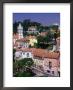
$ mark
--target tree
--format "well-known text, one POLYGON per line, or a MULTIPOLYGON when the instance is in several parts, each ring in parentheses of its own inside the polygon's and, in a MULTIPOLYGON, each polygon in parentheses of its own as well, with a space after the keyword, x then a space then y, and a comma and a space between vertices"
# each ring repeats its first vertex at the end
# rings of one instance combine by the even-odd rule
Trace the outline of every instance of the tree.
POLYGON ((32 70, 30 69, 34 62, 33 61, 31 58, 24 58, 24 59, 17 61, 13 64, 13 68, 14 76, 26 76, 30 76, 32 72, 29 72, 32 70), (27 74, 28 72, 28 75, 27 74))
POLYGON ((44 31, 44 26, 40 25, 39 27, 39 31, 40 33, 44 31))
POLYGON ((30 27, 30 19, 25 19, 25 21, 24 19, 22 23, 23 27, 23 34, 24 36, 27 35, 27 34, 26 30, 27 32, 29 25, 30 27))
POLYGON ((34 63, 32 59, 30 58, 25 58, 16 62, 17 64, 18 62, 18 66, 22 68, 25 67, 23 68, 30 67, 34 64, 32 63, 34 63))
POLYGON ((15 21, 13 24, 13 33, 17 33, 17 30, 18 22, 15 21))
POLYGON ((53 29, 54 30, 58 30, 59 26, 57 25, 50 25, 49 27, 53 29))
POLYGON ((29 26, 30 26, 30 19, 27 19, 23 21, 23 30, 26 31, 27 31, 29 26))
POLYGON ((15 62, 15 58, 14 60, 16 50, 14 48, 13 51, 13 62, 15 62))

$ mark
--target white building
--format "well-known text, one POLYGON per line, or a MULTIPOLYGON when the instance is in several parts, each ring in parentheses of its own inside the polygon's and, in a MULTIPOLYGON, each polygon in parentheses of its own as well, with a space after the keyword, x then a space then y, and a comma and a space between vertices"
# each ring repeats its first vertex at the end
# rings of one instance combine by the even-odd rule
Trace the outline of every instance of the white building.
POLYGON ((19 37, 19 39, 23 38, 23 27, 20 22, 17 28, 17 30, 19 37))
POLYGON ((37 34, 38 32, 37 27, 35 26, 31 26, 27 28, 29 29, 28 30, 27 33, 31 34, 32 33, 37 34))
POLYGON ((33 60, 33 56, 31 52, 29 51, 16 51, 15 54, 15 60, 20 60, 26 58, 32 58, 33 60))
POLYGON ((56 40, 56 44, 53 45, 53 49, 49 51, 53 52, 56 51, 60 51, 60 38, 59 36, 56 40))

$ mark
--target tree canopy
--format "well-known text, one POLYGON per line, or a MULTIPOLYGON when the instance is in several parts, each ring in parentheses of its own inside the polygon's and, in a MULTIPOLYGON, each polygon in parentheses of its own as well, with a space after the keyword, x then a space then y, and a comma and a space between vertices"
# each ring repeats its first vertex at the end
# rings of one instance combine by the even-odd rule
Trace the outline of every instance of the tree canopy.
POLYGON ((30 58, 24 58, 24 59, 17 61, 13 63, 13 70, 14 76, 20 77, 25 76, 31 76, 32 74, 32 72, 30 68, 33 64, 34 63, 32 59, 30 58))

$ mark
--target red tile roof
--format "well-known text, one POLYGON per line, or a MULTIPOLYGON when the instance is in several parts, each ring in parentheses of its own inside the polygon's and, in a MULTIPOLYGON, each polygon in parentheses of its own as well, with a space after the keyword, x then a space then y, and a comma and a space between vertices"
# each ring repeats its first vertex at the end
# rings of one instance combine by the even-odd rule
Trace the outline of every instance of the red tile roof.
POLYGON ((22 39, 18 39, 17 42, 28 42, 30 41, 26 38, 20 38, 22 39))
POLYGON ((60 55, 60 53, 58 52, 50 52, 44 49, 31 48, 20 48, 22 49, 17 49, 17 52, 19 50, 32 52, 35 58, 36 57, 49 58, 54 59, 58 59, 60 55))

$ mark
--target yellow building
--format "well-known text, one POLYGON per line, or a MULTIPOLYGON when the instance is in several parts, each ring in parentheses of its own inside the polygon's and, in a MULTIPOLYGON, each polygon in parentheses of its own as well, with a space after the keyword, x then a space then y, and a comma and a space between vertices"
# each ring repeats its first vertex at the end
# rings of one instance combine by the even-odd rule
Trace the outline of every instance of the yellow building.
POLYGON ((35 43, 37 43, 37 40, 35 36, 29 36, 29 44, 32 46, 34 46, 35 43))

